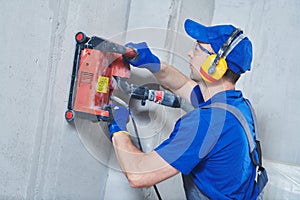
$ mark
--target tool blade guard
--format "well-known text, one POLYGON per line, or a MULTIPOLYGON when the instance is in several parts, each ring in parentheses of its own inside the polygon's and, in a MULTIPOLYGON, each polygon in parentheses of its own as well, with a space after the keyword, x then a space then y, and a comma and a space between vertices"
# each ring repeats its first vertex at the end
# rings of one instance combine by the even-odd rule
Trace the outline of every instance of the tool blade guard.
POLYGON ((95 36, 87 37, 83 32, 79 32, 75 35, 76 45, 70 87, 68 103, 68 108, 65 113, 65 117, 68 122, 74 121, 75 115, 77 117, 87 119, 95 122, 100 121, 108 121, 111 117, 109 110, 110 96, 115 88, 117 87, 113 76, 129 78, 130 74, 129 65, 123 61, 123 55, 130 56, 127 48, 123 46, 95 36))

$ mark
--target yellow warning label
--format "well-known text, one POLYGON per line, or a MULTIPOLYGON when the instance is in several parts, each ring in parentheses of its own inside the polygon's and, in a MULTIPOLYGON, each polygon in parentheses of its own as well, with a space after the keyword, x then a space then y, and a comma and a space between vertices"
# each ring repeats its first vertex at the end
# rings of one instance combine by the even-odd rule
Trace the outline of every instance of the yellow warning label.
POLYGON ((97 92, 103 93, 107 93, 108 91, 109 78, 107 77, 100 76, 98 77, 97 92))

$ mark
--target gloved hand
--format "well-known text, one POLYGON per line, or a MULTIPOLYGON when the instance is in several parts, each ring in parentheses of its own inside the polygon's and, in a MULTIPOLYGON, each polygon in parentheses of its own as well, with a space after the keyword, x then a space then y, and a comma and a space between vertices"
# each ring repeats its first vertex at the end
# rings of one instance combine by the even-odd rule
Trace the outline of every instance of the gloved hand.
POLYGON ((160 61, 158 57, 153 54, 152 53, 146 43, 147 42, 137 43, 136 44, 131 42, 125 45, 126 46, 132 48, 135 50, 136 50, 137 54, 134 58, 130 59, 126 58, 125 59, 128 63, 134 66, 142 68, 146 68, 152 72, 153 73, 155 73, 159 71, 160 69, 160 61))
POLYGON ((129 134, 127 131, 126 125, 128 121, 129 117, 129 109, 128 109, 123 106, 119 106, 111 105, 111 109, 112 108, 114 113, 113 116, 114 117, 113 121, 108 123, 108 127, 110 134, 110 139, 112 139, 113 135, 118 132, 123 131, 127 132, 129 134))

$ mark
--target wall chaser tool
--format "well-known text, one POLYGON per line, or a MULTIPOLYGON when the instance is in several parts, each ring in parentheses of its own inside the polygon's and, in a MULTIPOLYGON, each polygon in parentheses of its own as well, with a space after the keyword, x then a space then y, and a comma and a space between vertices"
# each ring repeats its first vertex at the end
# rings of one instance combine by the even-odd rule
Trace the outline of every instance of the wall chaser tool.
POLYGON ((65 119, 69 122, 73 121, 76 117, 87 119, 94 122, 101 121, 107 121, 111 120, 112 116, 110 112, 110 99, 114 90, 119 88, 122 91, 128 94, 132 98, 141 100, 142 105, 145 105, 146 100, 167 106, 178 108, 180 107, 181 99, 177 96, 171 93, 163 91, 152 90, 148 88, 127 83, 128 78, 130 78, 130 67, 125 60, 138 59, 139 57, 136 50, 96 36, 88 37, 82 32, 78 32, 75 36, 76 45, 74 58, 67 109, 65 113, 65 119))

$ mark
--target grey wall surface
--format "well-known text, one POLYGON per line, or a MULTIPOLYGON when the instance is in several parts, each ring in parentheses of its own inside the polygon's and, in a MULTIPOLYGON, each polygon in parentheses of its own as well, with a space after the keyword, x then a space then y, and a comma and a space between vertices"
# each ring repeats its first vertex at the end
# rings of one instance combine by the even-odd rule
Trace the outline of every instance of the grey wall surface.
MULTIPOLYGON (((300 183, 299 167, 300 162, 298 124, 300 123, 298 103, 300 99, 299 91, 300 81, 297 76, 300 72, 297 64, 300 58, 296 53, 298 49, 300 28, 299 0, 286 1, 216 0, 168 0, 164 1, 154 0, 150 2, 145 0, 89 0, 85 1, 73 0, 35 0, 23 1, 1 1, 0 31, 1 35, 0 64, 0 111, 1 115, 0 126, 0 199, 113 199, 156 199, 153 189, 134 189, 130 188, 125 177, 118 168, 108 167, 117 163, 110 144, 101 139, 94 150, 101 149, 101 163, 82 140, 84 135, 89 132, 95 133, 98 128, 94 125, 84 131, 78 131, 64 120, 64 112, 66 108, 75 41, 74 36, 76 32, 83 31, 90 35, 97 35, 123 43, 127 41, 147 41, 159 56, 173 64, 187 75, 189 74, 187 53, 193 41, 183 33, 183 23, 186 18, 191 18, 206 24, 232 23, 242 28, 254 43, 254 56, 253 69, 242 78, 238 86, 252 101, 258 116, 264 153, 271 176, 270 184, 267 189, 266 199, 299 199, 300 183), (286 167, 288 163, 296 164, 286 167)), ((157 185, 164 199, 184 199, 180 176, 157 185)), ((142 70, 132 69, 132 82, 139 84, 156 82, 151 74, 142 70)))
POLYGON ((77 31, 84 31, 88 34, 97 33, 107 37, 126 31, 130 1, 105 1, 91 0, 87 1, 51 0, 21 1, 13 0, 11 1, 1 1, 1 12, 2 16, 0 21, 1 37, 1 82, 1 102, 0 111, 1 115, 0 165, 0 199, 104 199, 107 178, 109 168, 96 161, 86 150, 81 143, 75 129, 64 120, 64 113, 66 107, 75 43, 74 36, 77 31))
POLYGON ((296 105, 300 100, 299 90, 300 84, 300 80, 298 76, 300 69, 297 65, 300 59, 297 55, 298 46, 300 42, 299 38, 300 32, 300 15, 298 11, 300 7, 300 2, 296 0, 288 1, 282 1, 278 0, 270 1, 234 1, 234 3, 230 0, 216 0, 213 23, 233 23, 241 27, 253 42, 254 48, 254 60, 251 72, 246 74, 241 81, 239 87, 243 89, 248 97, 252 100, 257 112, 263 145, 265 158, 275 161, 290 163, 300 165, 300 158, 298 142, 300 138, 298 127, 300 120, 300 108, 296 105))

